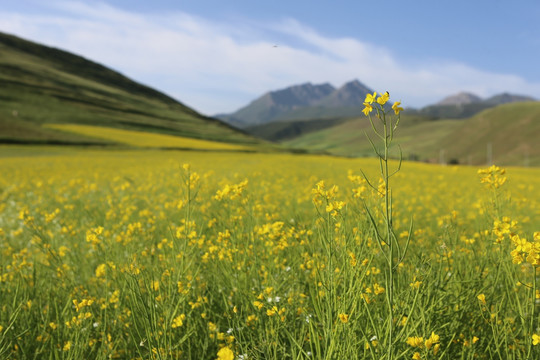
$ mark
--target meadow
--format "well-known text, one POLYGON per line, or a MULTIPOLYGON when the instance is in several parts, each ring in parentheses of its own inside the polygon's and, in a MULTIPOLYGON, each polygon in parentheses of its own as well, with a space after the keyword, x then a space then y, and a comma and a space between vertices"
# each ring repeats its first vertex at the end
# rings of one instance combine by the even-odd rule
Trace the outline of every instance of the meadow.
POLYGON ((396 243, 394 269, 388 270, 386 245, 377 229, 384 224, 385 197, 381 195, 379 160, 307 155, 188 151, 71 149, 2 147, 0 161, 0 359, 373 359, 390 358, 397 359, 540 359, 540 293, 538 283, 540 259, 540 168, 479 169, 465 166, 443 166, 404 162, 401 171, 392 178, 392 217, 396 243), (394 299, 389 302, 390 286, 394 299))

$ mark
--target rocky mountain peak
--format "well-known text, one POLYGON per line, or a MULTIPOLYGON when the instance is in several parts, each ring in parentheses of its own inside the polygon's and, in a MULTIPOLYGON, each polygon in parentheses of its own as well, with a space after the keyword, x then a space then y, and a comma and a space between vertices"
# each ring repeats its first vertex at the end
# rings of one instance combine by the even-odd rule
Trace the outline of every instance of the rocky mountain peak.
POLYGON ((270 92, 269 95, 275 104, 284 107, 288 107, 309 106, 332 93, 335 89, 333 86, 327 83, 319 85, 314 85, 310 83, 306 83, 304 84, 291 86, 284 89, 270 92))
POLYGON ((364 100, 366 95, 367 94, 373 91, 356 79, 345 84, 338 89, 333 92, 328 96, 316 104, 317 106, 336 107, 349 107, 362 106, 364 100))

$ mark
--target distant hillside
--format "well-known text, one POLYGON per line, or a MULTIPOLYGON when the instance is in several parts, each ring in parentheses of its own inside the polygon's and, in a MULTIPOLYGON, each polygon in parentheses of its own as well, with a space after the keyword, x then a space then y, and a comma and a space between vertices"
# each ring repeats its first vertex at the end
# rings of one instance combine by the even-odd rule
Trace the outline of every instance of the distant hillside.
MULTIPOLYGON (((537 144, 540 136, 540 102, 518 102, 500 105, 483 111, 470 118, 459 120, 431 120, 428 116, 403 114, 400 126, 395 136, 395 142, 400 144, 405 158, 422 161, 437 162, 455 162, 463 164, 482 165, 489 161, 490 151, 492 162, 501 165, 521 165, 540 166, 540 148, 537 144)), ((309 150, 323 151, 344 156, 372 156, 371 146, 364 133, 371 134, 369 122, 364 116, 345 121, 337 125, 319 130, 304 133, 297 137, 287 139, 282 142, 286 145, 309 150)), ((394 157, 398 157, 398 152, 395 148, 392 153, 394 157)))
POLYGON ((496 95, 486 99, 483 99, 479 96, 471 93, 461 92, 447 97, 435 104, 427 106, 418 110, 411 109, 407 109, 407 113, 412 114, 416 114, 440 119, 451 118, 465 118, 470 117, 484 110, 498 105, 515 102, 524 102, 535 101, 535 99, 529 96, 519 95, 504 93, 496 95))
POLYGON ((358 81, 354 80, 345 84, 337 90, 329 84, 315 85, 308 83, 289 87, 285 89, 269 92, 234 113, 226 115, 215 115, 219 118, 235 126, 243 128, 281 120, 318 119, 332 117, 355 116, 361 114, 362 104, 366 94, 373 91, 358 81))
POLYGON ((225 142, 256 145, 259 141, 215 119, 203 116, 172 98, 156 90, 138 83, 114 71, 94 62, 67 52, 28 41, 0 32, 0 120, 0 143, 97 144, 109 144, 109 141, 62 131, 42 125, 49 124, 76 124, 111 127, 225 142))
POLYGON ((460 93, 453 95, 447 97, 435 104, 439 106, 458 105, 462 105, 481 102, 482 98, 474 94, 465 92, 460 92, 460 93))
POLYGON ((521 95, 515 95, 507 93, 503 93, 491 97, 484 100, 482 101, 485 103, 496 105, 498 105, 516 102, 524 102, 537 101, 533 97, 521 95))
POLYGON ((292 139, 308 134, 308 133, 318 131, 335 126, 347 121, 347 118, 332 118, 330 119, 322 119, 287 121, 275 121, 246 128, 247 132, 257 137, 276 142, 292 139))

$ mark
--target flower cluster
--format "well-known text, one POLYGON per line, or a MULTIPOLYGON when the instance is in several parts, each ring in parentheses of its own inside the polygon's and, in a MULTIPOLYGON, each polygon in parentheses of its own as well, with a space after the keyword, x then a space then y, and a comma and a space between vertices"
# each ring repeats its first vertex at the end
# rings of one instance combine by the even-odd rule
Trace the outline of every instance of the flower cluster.
POLYGON ((540 232, 535 232, 533 236, 533 240, 529 241, 526 239, 517 235, 517 234, 511 237, 512 244, 514 245, 514 249, 510 252, 514 263, 519 264, 523 263, 525 261, 535 267, 540 267, 540 232))
POLYGON ((479 169, 477 174, 481 177, 480 182, 486 185, 487 188, 497 189, 503 186, 507 180, 506 175, 506 170, 497 166, 493 165, 486 169, 479 169))
MULTIPOLYGON (((406 342, 409 345, 414 348, 424 348, 428 350, 433 349, 433 354, 436 355, 440 348, 440 336, 432 332, 429 338, 425 339, 422 337, 417 336, 409 337, 406 342)), ((420 353, 415 353, 412 358, 420 358, 420 353)))
POLYGON ((336 217, 345 205, 345 201, 336 200, 339 189, 337 185, 333 185, 330 189, 327 190, 324 181, 319 181, 314 189, 312 189, 313 199, 314 204, 318 206, 325 205, 325 211, 331 214, 332 217, 336 217))
MULTIPOLYGON (((384 106, 389 100, 390 96, 388 91, 384 92, 386 93, 381 93, 377 98, 377 91, 372 94, 368 93, 365 98, 363 105, 364 105, 363 113, 367 116, 373 111, 373 103, 378 104, 378 110, 384 110, 384 106)), ((392 109, 397 116, 404 109, 400 106, 401 102, 397 101, 392 105, 392 109)))
POLYGON ((231 185, 227 184, 222 190, 217 190, 216 195, 215 194, 214 199, 220 201, 224 199, 228 199, 233 200, 238 198, 242 196, 243 191, 244 191, 248 184, 248 180, 247 179, 239 183, 231 185))

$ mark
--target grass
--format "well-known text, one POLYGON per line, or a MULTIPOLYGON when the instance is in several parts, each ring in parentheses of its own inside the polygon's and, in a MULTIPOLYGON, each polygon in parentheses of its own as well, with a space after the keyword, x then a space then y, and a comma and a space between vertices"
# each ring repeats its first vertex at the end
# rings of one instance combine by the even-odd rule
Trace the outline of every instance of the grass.
MULTIPOLYGON (((48 147, 49 153, 26 146, 24 156, 4 145, 0 159, 0 304, 0 357, 13 359, 44 358, 98 358, 213 359, 233 354, 235 359, 307 359, 356 358, 379 359, 386 355, 388 316, 385 262, 366 213, 365 203, 379 225, 383 223, 381 198, 359 176, 361 169, 373 183, 378 184, 378 162, 374 159, 351 159, 306 155, 147 150, 137 151, 48 147)), ((514 242, 497 221, 507 224, 512 234, 532 244, 540 226, 539 169, 507 168, 507 182, 499 189, 484 188, 474 167, 438 166, 407 162, 393 179, 393 225, 400 241, 411 232, 412 239, 407 258, 396 270, 394 358, 451 359, 503 359, 538 358, 540 347, 533 345, 533 335, 539 334, 538 307, 534 300, 535 270, 529 262, 513 263, 514 242), (414 218, 414 229, 409 230, 411 214, 414 218)))

